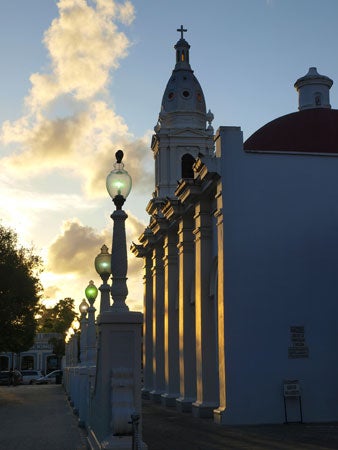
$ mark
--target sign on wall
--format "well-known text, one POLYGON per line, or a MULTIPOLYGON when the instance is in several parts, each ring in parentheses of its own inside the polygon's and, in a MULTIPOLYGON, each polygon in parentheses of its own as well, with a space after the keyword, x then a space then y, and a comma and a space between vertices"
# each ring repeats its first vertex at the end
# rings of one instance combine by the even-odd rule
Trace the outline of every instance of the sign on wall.
POLYGON ((305 339, 305 333, 304 326, 290 326, 290 338, 291 344, 288 349, 288 358, 292 359, 299 358, 309 358, 309 350, 306 344, 305 339))
POLYGON ((299 380, 285 380, 283 384, 284 388, 284 397, 300 397, 300 387, 299 380))

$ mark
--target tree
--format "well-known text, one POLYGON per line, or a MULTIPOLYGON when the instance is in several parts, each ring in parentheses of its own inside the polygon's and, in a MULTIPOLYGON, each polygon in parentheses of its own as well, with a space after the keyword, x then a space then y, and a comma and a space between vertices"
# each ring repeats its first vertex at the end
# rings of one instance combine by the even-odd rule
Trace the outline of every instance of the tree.
POLYGON ((62 336, 64 338, 75 317, 78 317, 74 309, 74 299, 67 298, 60 300, 53 308, 48 308, 43 305, 40 306, 38 322, 38 331, 46 333, 60 333, 62 336))
POLYGON ((35 317, 42 287, 39 279, 39 275, 42 270, 42 263, 41 258, 33 254, 33 249, 23 247, 18 245, 18 239, 17 235, 11 228, 7 228, 0 224, 0 331, 0 351, 4 351, 17 353, 28 350, 33 344, 37 325, 35 317))
POLYGON ((65 336, 74 319, 77 315, 74 309, 74 300, 70 298, 61 299, 53 308, 46 308, 45 305, 41 305, 38 315, 38 331, 46 333, 59 333, 61 337, 53 337, 49 339, 49 343, 53 345, 53 352, 56 356, 58 361, 58 368, 61 359, 65 352, 65 336))

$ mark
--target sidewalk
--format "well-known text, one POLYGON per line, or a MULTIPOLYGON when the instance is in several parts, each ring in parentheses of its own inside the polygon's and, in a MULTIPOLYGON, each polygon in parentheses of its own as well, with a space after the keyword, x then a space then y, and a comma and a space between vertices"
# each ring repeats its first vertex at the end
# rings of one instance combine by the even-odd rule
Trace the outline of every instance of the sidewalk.
POLYGON ((195 418, 190 414, 177 412, 175 408, 165 408, 144 399, 143 404, 143 440, 148 446, 148 450, 273 450, 338 450, 338 423, 322 424, 301 424, 246 426, 222 426, 214 424, 212 419, 201 419, 195 418))
MULTIPOLYGON (((144 399, 143 404, 143 440, 148 446, 148 450, 313 450, 338 450, 338 423, 246 426, 221 426, 214 424, 211 419, 198 419, 187 413, 178 413, 175 408, 165 408, 144 399)), ((70 407, 62 385, 34 385, 12 387, 0 386, 0 450, 87 450, 85 434, 77 425, 77 419, 70 407)))
POLYGON ((86 449, 84 436, 78 426, 76 417, 71 410, 64 391, 62 385, 21 385, 14 387, 0 386, 0 450, 82 450, 86 449))

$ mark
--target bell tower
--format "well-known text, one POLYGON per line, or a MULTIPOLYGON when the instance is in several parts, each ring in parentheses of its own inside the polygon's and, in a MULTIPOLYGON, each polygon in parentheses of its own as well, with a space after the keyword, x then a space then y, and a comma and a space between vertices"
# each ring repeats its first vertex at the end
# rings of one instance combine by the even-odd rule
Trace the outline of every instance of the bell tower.
POLYGON ((154 128, 155 134, 153 135, 151 147, 154 155, 155 163, 155 189, 151 203, 160 203, 168 198, 175 198, 174 194, 179 180, 183 178, 194 178, 192 167, 198 157, 212 155, 214 147, 213 139, 214 131, 211 125, 213 114, 207 111, 203 91, 190 65, 190 45, 184 38, 184 33, 188 31, 182 26, 177 30, 180 34, 180 38, 174 47, 176 52, 175 56, 176 62, 164 92, 157 124, 154 128))

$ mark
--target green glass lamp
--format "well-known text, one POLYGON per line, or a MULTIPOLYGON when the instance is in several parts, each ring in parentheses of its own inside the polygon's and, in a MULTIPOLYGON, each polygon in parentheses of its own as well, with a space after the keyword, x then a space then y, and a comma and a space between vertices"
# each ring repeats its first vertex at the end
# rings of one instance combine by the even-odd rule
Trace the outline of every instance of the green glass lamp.
POLYGON ((85 293, 86 297, 90 304, 92 306, 98 294, 98 290, 94 284, 95 283, 91 280, 89 283, 89 284, 85 290, 85 293))

